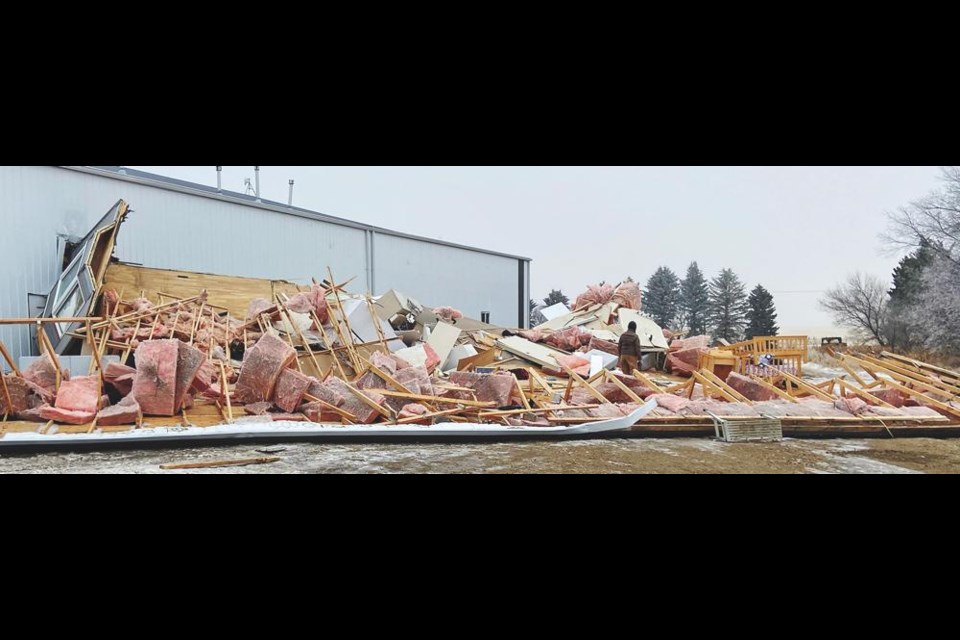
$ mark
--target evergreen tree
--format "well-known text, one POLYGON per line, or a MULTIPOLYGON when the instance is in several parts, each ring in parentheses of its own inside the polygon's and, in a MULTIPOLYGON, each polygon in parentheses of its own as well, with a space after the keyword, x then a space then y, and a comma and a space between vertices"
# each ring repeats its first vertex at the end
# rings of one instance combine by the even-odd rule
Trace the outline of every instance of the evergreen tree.
POLYGON ((657 324, 664 328, 672 327, 677 319, 679 298, 679 280, 675 273, 667 267, 661 266, 648 280, 646 289, 643 293, 643 310, 654 319, 657 324))
POLYGON ((936 254, 925 239, 921 239, 919 248, 902 259, 893 272, 893 286, 889 293, 888 316, 885 329, 887 343, 891 348, 908 349, 922 345, 927 339, 929 331, 920 320, 922 316, 918 306, 925 297, 925 282, 924 273, 934 261, 936 254))
POLYGON ((746 339, 750 339, 756 336, 776 336, 779 332, 779 328, 776 324, 777 315, 772 296, 764 287, 758 284, 751 292, 748 299, 749 309, 749 322, 746 332, 746 339))
POLYGON ((744 285, 736 274, 730 269, 723 269, 719 275, 711 281, 709 288, 709 320, 712 332, 714 338, 722 338, 731 343, 740 341, 747 322, 748 304, 744 285))
POLYGON ((933 261, 934 254, 928 242, 922 240, 921 245, 917 250, 903 258, 893 272, 893 287, 889 292, 891 305, 895 307, 903 307, 917 302, 923 290, 922 273, 933 261))
POLYGON ((561 290, 552 290, 544 300, 544 304, 549 307, 550 306, 561 303, 569 307, 570 303, 568 297, 563 294, 561 290))
POLYGON ((707 282, 697 263, 693 261, 688 268, 686 276, 681 284, 679 304, 680 324, 689 331, 688 335, 704 335, 707 329, 706 324, 709 307, 709 292, 707 282))

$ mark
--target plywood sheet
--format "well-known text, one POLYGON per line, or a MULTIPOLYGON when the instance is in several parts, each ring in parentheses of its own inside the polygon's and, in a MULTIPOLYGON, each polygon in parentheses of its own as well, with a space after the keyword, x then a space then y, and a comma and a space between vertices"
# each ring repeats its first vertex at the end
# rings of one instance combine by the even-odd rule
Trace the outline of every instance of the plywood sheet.
POLYGON ((283 293, 290 296, 308 288, 285 281, 248 278, 149 268, 121 263, 113 263, 108 266, 104 279, 104 288, 112 288, 122 292, 125 299, 133 299, 143 290, 148 299, 157 302, 159 292, 186 299, 196 296, 203 290, 208 290, 208 303, 227 309, 234 318, 244 319, 250 300, 254 298, 272 300, 275 293, 283 293))

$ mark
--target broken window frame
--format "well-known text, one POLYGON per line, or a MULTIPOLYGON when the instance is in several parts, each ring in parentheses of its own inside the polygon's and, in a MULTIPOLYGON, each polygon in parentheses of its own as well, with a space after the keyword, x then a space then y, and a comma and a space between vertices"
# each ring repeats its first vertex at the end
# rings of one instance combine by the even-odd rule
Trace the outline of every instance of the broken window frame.
MULTIPOLYGON (((42 317, 88 317, 92 315, 99 295, 104 274, 112 256, 119 225, 130 210, 126 203, 121 199, 111 208, 77 245, 71 261, 62 272, 48 294, 42 317), (72 303, 78 293, 80 297, 79 303, 72 303), (69 302, 72 310, 66 309, 69 302)), ((70 334, 80 327, 79 323, 68 324, 48 323, 43 328, 58 354, 63 354, 74 339, 70 334)))

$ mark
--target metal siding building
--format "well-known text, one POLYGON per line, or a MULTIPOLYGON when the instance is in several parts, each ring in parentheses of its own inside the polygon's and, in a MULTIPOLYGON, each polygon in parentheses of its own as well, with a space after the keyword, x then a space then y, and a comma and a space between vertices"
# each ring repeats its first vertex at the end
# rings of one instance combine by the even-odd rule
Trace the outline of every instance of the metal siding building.
MULTIPOLYGON (((115 167, 1 166, 0 179, 0 317, 29 317, 35 314, 28 307, 27 293, 47 294, 60 273, 58 235, 82 237, 118 199, 125 199, 134 210, 120 232, 115 253, 118 260, 159 268, 294 281, 301 284, 324 277, 328 264, 339 281, 357 276, 349 288, 355 291, 367 289, 376 294, 395 288, 431 306, 450 305, 479 320, 482 311, 491 313, 491 323, 513 327, 525 323, 529 288, 529 259, 426 239, 361 224, 302 209, 205 186, 115 167)), ((0 336, 16 357, 32 352, 28 328, 0 326, 0 336)))

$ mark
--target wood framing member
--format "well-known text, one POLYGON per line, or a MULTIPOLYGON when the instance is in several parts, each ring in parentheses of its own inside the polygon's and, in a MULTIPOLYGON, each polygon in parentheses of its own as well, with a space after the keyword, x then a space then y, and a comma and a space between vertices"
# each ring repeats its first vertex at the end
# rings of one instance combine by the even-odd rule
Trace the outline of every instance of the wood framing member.
POLYGON ((853 369, 850 365, 836 355, 833 355, 843 369, 862 387, 866 387, 868 383, 865 382, 853 369))
MULTIPOLYGON (((842 356, 854 361, 866 370, 872 374, 875 378, 880 379, 876 372, 881 371, 892 378, 902 383, 906 383, 944 397, 950 400, 958 399, 955 395, 946 390, 934 385, 911 378, 898 373, 887 368, 872 364, 871 362, 847 355, 842 356)), ((884 379, 884 383, 889 382, 884 379)))
POLYGON ((884 351, 885 352, 881 352, 881 357, 893 359, 903 363, 909 364, 917 368, 934 373, 942 377, 950 378, 960 384, 960 372, 953 371, 903 356, 884 351))
POLYGON ((695 381, 691 378, 685 382, 663 389, 658 393, 674 394, 680 391, 688 391, 695 381))
POLYGON ((0 386, 2 386, 2 390, 4 395, 6 411, 4 413, 4 422, 8 414, 13 412, 13 405, 6 380, 4 375, 0 372, 0 386))
POLYGON ((661 393, 665 391, 648 377, 639 371, 634 371, 632 375, 635 379, 639 380, 644 386, 653 391, 657 393, 661 393))
POLYGON ((488 402, 473 401, 460 399, 447 398, 394 391, 383 389, 378 389, 377 392, 382 395, 421 401, 451 404, 459 404, 468 407, 491 408, 496 408, 496 403, 492 401, 488 402))
POLYGON ((347 420, 351 424, 357 420, 357 416, 353 414, 309 394, 304 394, 303 398, 310 402, 319 404, 324 408, 339 415, 347 420))
POLYGON ((783 377, 799 389, 822 400, 832 403, 836 400, 833 396, 829 395, 812 385, 811 385, 787 372, 780 370, 777 374, 783 377))
POLYGON ((562 369, 566 372, 572 381, 574 381, 585 389, 601 403, 610 404, 610 401, 569 367, 565 365, 561 365, 562 369))
POLYGON ((0 352, 10 368, 14 375, 18 377, 23 377, 20 371, 6 347, 2 341, 0 341, 0 352))
MULTIPOLYGON (((355 388, 351 384, 346 384, 346 387, 364 403, 368 405, 372 409, 389 420, 394 421, 395 416, 392 410, 382 406, 376 402, 360 390, 355 388)), ((378 390, 378 393, 382 393, 384 390, 378 390)), ((361 372, 358 377, 363 375, 361 372)))
POLYGON ((226 372, 225 365, 222 360, 218 360, 219 366, 221 373, 221 391, 226 401, 228 417, 228 423, 232 423, 233 419, 232 404, 231 405, 230 391, 228 385, 228 378, 226 372))
POLYGON ((888 380, 884 380, 883 384, 889 387, 900 391, 915 398, 921 402, 946 412, 960 419, 960 410, 943 403, 915 390, 893 381, 888 380))
POLYGON ((737 402, 752 404, 750 400, 734 389, 722 380, 711 371, 707 370, 701 370, 699 373, 710 381, 717 388, 727 392, 731 396, 735 398, 737 402))
POLYGON ((702 371, 693 371, 692 377, 704 387, 704 396, 709 397, 715 394, 719 394, 725 399, 730 402, 742 402, 737 397, 719 385, 713 380, 703 375, 702 371))
POLYGON ((642 398, 615 376, 608 371, 606 371, 605 381, 606 381, 615 385, 634 402, 642 404, 643 402, 642 398))
POLYGON ((939 379, 935 379, 923 373, 914 371, 889 362, 882 361, 862 354, 861 359, 876 365, 886 371, 894 373, 898 373, 908 378, 943 389, 951 394, 955 396, 960 394, 960 387, 955 386, 939 379))
POLYGON ((748 377, 766 389, 774 393, 779 397, 794 403, 799 403, 799 400, 795 397, 789 394, 762 378, 754 375, 749 375, 748 377))
POLYGON ((838 379, 837 382, 841 388, 858 396, 869 403, 889 408, 895 409, 896 407, 862 390, 843 380, 838 379))
POLYGON ((396 424, 401 425, 415 423, 424 420, 432 420, 438 417, 449 416, 455 415, 464 412, 466 408, 462 408, 451 409, 442 411, 438 411, 422 415, 397 420, 396 424))

